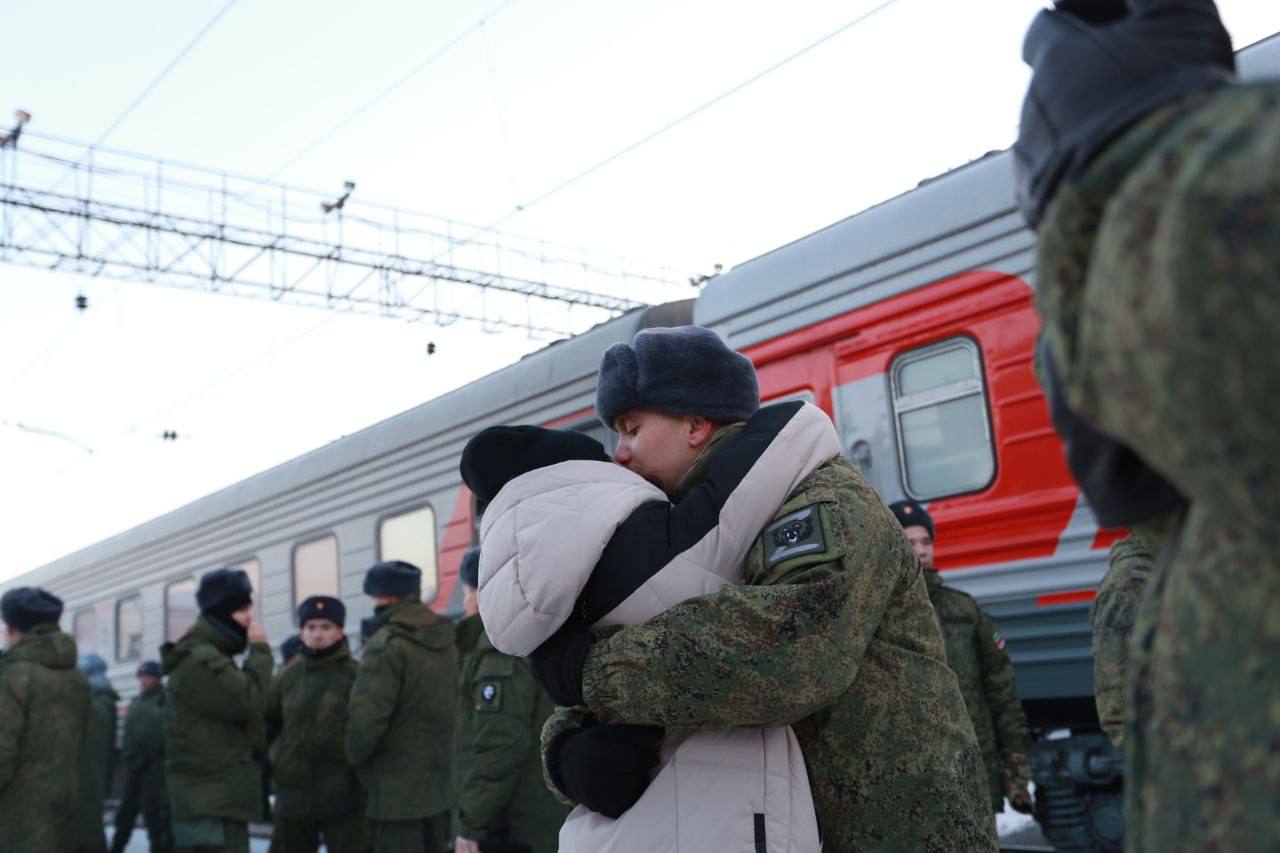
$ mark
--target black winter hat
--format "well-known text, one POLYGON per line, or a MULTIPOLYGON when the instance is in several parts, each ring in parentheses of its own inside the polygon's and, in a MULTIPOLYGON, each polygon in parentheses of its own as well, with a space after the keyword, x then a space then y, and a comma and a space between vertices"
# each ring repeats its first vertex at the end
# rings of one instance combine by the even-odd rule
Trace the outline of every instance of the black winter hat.
POLYGON ((576 460, 611 462, 611 458, 599 442, 583 433, 572 430, 557 430, 528 425, 490 427, 475 435, 464 448, 460 465, 460 472, 463 480, 476 497, 481 513, 508 482, 527 472, 562 462, 576 460))
POLYGON ((636 334, 632 344, 614 344, 603 356, 598 375, 596 409, 599 419, 611 430, 618 416, 634 409, 651 409, 678 415, 702 416, 720 424, 746 420, 759 409, 759 387, 755 368, 747 357, 729 348, 715 332, 698 326, 645 329, 636 334))
POLYGON ((160 678, 162 674, 161 668, 158 662, 154 661, 144 661, 138 667, 136 673, 137 677, 147 676, 160 678))
POLYGON ((310 596, 299 605, 297 612, 298 625, 302 626, 310 619, 324 619, 335 623, 340 627, 344 627, 346 611, 344 605, 339 599, 328 596, 310 596))
POLYGON ((63 601, 40 587, 18 587, 6 591, 0 601, 0 616, 6 624, 17 631, 26 632, 41 624, 57 624, 63 611, 63 601))
POLYGON ((279 650, 283 661, 287 661, 292 658, 299 655, 303 652, 304 646, 300 636, 296 634, 289 637, 281 643, 279 650))
POLYGON ((479 557, 480 553, 479 548, 469 548, 463 556, 458 571, 458 579, 463 585, 474 589, 478 588, 479 557))
POLYGON ((377 563, 368 570, 363 585, 363 590, 367 595, 390 596, 402 597, 419 592, 421 587, 421 570, 408 562, 395 560, 377 563))
POLYGON ((907 499, 890 504, 889 508, 904 529, 910 526, 924 526, 932 539, 935 535, 935 528, 933 520, 925 508, 916 501, 907 499))
POLYGON ((220 568, 206 573, 201 577, 196 595, 197 603, 202 613, 228 615, 242 609, 252 603, 252 585, 248 576, 243 570, 230 568, 220 568))

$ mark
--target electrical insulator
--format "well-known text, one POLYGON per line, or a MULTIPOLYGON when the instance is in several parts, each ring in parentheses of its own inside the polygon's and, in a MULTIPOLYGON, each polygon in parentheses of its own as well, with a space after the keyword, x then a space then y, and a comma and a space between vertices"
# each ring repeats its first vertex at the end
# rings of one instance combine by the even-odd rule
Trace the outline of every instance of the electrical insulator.
POLYGON ((179 435, 174 431, 167 430, 162 433, 162 439, 166 441, 176 441, 179 435))
POLYGON ((426 347, 426 351, 429 356, 435 354, 436 350, 436 344, 433 342, 429 342, 426 347))
POLYGON ((86 310, 88 306, 88 300, 86 296, 82 295, 77 295, 75 298, 75 306, 77 310, 82 311, 86 310))

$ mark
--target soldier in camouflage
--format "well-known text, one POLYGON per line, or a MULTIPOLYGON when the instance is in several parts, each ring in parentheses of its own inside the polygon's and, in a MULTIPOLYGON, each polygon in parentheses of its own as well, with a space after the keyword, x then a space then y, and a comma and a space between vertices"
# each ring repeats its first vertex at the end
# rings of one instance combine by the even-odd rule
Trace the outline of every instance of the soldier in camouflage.
POLYGON ((257 758, 265 749, 265 701, 272 670, 271 650, 264 631, 253 620, 251 581, 243 570, 223 568, 202 575, 196 597, 202 614, 179 641, 161 646, 162 671, 168 676, 165 699, 166 778, 171 806, 173 835, 177 849, 214 853, 248 853, 248 822, 262 818, 262 765, 257 758), (247 652, 242 666, 237 666, 234 657, 247 652))
MULTIPOLYGON (((559 704, 580 706, 616 722, 703 728, 792 725, 804 751, 826 851, 996 850, 996 839, 979 751, 955 676, 946 665, 946 652, 919 565, 894 518, 865 479, 842 457, 815 470, 789 497, 747 555, 745 584, 678 604, 650 622, 592 640, 553 638, 531 657, 535 671, 559 704)), ((660 485, 678 502, 701 479, 713 441, 702 440, 701 420, 729 424, 759 407, 753 366, 704 329, 642 330, 633 346, 617 345, 603 357, 597 396, 597 413, 620 437, 615 460, 660 485)), ((584 719, 582 712, 562 712, 549 722, 543 740, 554 744, 553 735, 584 719)))
POLYGON ((0 658, 0 848, 15 853, 59 853, 75 845, 73 817, 78 799, 79 765, 88 719, 91 690, 84 675, 76 669, 76 642, 57 627, 63 609, 61 600, 41 588, 21 587, 8 590, 0 600, 0 612, 8 651, 0 658))
POLYGON ((103 819, 105 799, 113 772, 119 696, 106 676, 107 665, 104 659, 94 652, 79 657, 77 666, 89 682, 91 690, 91 703, 85 742, 81 755, 80 792, 76 824, 77 843, 76 850, 86 853, 101 853, 107 849, 103 819))
POLYGON ((344 631, 346 611, 341 601, 330 596, 312 596, 303 601, 297 611, 302 650, 294 663, 284 668, 273 682, 267 698, 266 717, 268 742, 272 744, 273 772, 276 786, 275 825, 270 849, 275 853, 315 853, 323 842, 328 853, 364 853, 370 842, 363 789, 343 753, 348 706, 358 667, 350 653, 344 631))
POLYGON ((452 624, 421 602, 421 570, 401 560, 378 563, 367 572, 363 590, 374 599, 377 627, 366 647, 349 703, 344 752, 367 792, 367 809, 376 853, 420 852, 441 853, 449 840, 451 795, 451 757, 457 685, 455 638, 452 624))
POLYGON ((1016 691, 1015 674, 1001 632, 971 596, 943 584, 940 573, 933 564, 935 524, 925 508, 913 500, 903 500, 890 506, 924 571, 929 596, 941 625, 950 667, 956 674, 985 762, 993 812, 1003 811, 1005 797, 1016 811, 1032 814, 1033 804, 1029 788, 1028 739, 1025 714, 1016 691))
POLYGON ((1101 726, 1118 748, 1122 747, 1128 687, 1128 644, 1133 632, 1138 605, 1146 588, 1155 560, 1142 534, 1132 533, 1113 544, 1110 550, 1109 570, 1100 584, 1091 614, 1093 641, 1095 701, 1101 726))
POLYGON ((459 853, 551 853, 557 850, 558 833, 569 811, 543 783, 540 734, 555 706, 533 677, 525 661, 496 651, 480 623, 476 593, 478 582, 478 549, 472 549, 464 558, 458 574, 464 591, 464 619, 458 623, 460 662, 458 717, 454 755, 458 814, 454 852, 459 853))
POLYGON ((1129 662, 1131 704, 1125 725, 1127 844, 1131 850, 1211 849, 1256 850, 1280 848, 1280 753, 1274 743, 1280 697, 1280 633, 1274 604, 1280 597, 1280 374, 1271 355, 1280 318, 1280 145, 1280 83, 1236 84, 1231 41, 1211 0, 1063 3, 1034 22, 1024 51, 1034 70, 1016 151, 1025 212, 1039 236, 1036 298, 1044 324, 1047 391, 1077 477, 1104 524, 1161 528, 1146 544, 1160 558, 1135 617, 1129 662), (1136 468, 1163 480, 1165 488, 1127 492, 1136 468))
POLYGON ((111 853, 125 853, 139 810, 143 815, 151 853, 172 853, 174 847, 170 829, 170 817, 164 770, 164 694, 159 663, 145 660, 137 669, 140 692, 131 702, 125 718, 122 755, 126 773, 123 796, 115 817, 115 832, 112 840, 111 853))

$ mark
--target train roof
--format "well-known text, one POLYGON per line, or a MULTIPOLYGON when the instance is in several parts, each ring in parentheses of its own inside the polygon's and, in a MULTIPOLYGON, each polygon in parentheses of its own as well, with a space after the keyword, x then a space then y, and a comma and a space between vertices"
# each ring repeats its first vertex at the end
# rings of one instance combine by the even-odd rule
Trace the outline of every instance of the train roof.
POLYGON ((22 584, 38 585, 67 571, 103 561, 167 538, 175 537, 200 525, 250 510, 257 505, 391 453, 444 431, 460 431, 469 435, 497 417, 510 417, 512 422, 536 421, 543 407, 522 405, 595 376, 603 350, 615 342, 630 341, 637 331, 650 326, 687 325, 691 320, 693 299, 636 309, 574 337, 558 341, 476 381, 229 486, 140 525, 0 584, 0 589, 22 584))
MULTIPOLYGON (((717 329, 736 349, 744 349, 935 280, 931 271, 962 266, 965 254, 1010 274, 1030 274, 1032 238, 1017 208, 1012 153, 1000 150, 930 180, 909 191, 743 263, 708 283, 695 306, 694 322, 717 329)), ((1280 37, 1277 33, 1238 52, 1239 71, 1243 79, 1280 77, 1280 37)))

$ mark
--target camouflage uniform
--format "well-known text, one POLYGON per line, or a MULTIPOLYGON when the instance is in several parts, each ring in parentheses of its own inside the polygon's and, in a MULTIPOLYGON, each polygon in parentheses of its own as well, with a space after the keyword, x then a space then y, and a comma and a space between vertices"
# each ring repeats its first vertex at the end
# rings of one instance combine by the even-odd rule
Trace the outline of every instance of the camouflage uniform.
POLYGON ((947 652, 948 664, 956 675, 985 763, 993 811, 1002 812, 1007 785, 1016 792, 1025 789, 1030 777, 1027 755, 1029 747, 1025 714, 1017 693, 1013 666, 1005 649, 1005 640, 995 624, 972 597, 958 590, 944 586, 938 570, 926 570, 924 574, 931 602, 940 621, 947 652))
POLYGON ((125 718, 122 756, 126 770, 125 792, 116 816, 112 850, 122 851, 126 846, 139 810, 144 816, 150 850, 154 853, 169 853, 174 849, 170 828, 170 813, 164 773, 164 688, 159 685, 138 695, 130 704, 125 718))
POLYGON ((1280 695, 1280 523, 1280 378, 1271 356, 1280 319, 1280 145, 1280 83, 1228 86, 1151 113, 1110 144, 1077 180, 1060 188, 1040 229, 1037 299, 1068 403, 1078 415, 1131 448, 1189 499, 1185 519, 1138 610, 1130 652, 1134 705, 1124 736, 1128 769, 1127 806, 1130 849, 1274 849, 1280 846, 1280 753, 1274 743, 1280 695))
MULTIPOLYGON (((996 839, 978 748, 955 676, 947 666, 944 646, 919 565, 895 520, 865 479, 842 457, 819 468, 796 489, 748 553, 744 584, 679 604, 648 623, 624 629, 593 644, 583 671, 583 693, 589 709, 611 721, 702 728, 792 725, 804 751, 826 851, 996 850, 996 839)), ((547 723, 544 740, 573 721, 564 712, 547 723)), ((677 497, 698 482, 705 459, 682 481, 677 497)))
POLYGON ((369 828, 364 814, 365 794, 353 771, 346 761, 343 744, 350 694, 359 669, 343 638, 328 655, 304 657, 284 668, 274 681, 268 694, 266 715, 269 741, 273 741, 273 773, 276 785, 275 825, 271 851, 315 853, 322 838, 329 853, 362 853, 369 845, 369 828))
POLYGON ((102 674, 91 679, 91 701, 84 746, 81 750, 79 800, 76 821, 77 851, 105 851, 104 804, 114 763, 118 695, 102 674))
POLYGON ((450 827, 450 769, 457 684, 456 656, 453 625, 412 596, 393 604, 380 614, 378 628, 366 647, 351 696, 345 738, 345 753, 368 793, 367 813, 372 825, 375 851, 443 851, 450 827))
POLYGON ((1095 703, 1101 727, 1118 747, 1123 747, 1123 736, 1127 698, 1128 643, 1132 634, 1138 605, 1145 590, 1154 564, 1154 557, 1141 535, 1132 533, 1113 544, 1110 550, 1110 567, 1100 585, 1091 613, 1093 640, 1095 703))
POLYGON ((238 650, 236 641, 219 629, 207 616, 201 615, 191 629, 177 642, 161 646, 162 668, 168 677, 165 700, 166 777, 172 813, 175 842, 180 849, 248 851, 248 821, 259 819, 262 802, 260 761, 256 758, 265 750, 265 701, 273 665, 270 647, 265 643, 250 643, 242 669, 236 666, 233 656, 238 650))
POLYGON ((90 692, 86 677, 76 669, 75 640, 50 623, 31 628, 0 660, 0 847, 8 853, 60 853, 73 843, 71 836, 78 795, 79 764, 88 721, 90 692))
POLYGON ((463 661, 459 683, 459 716, 455 762, 458 769, 459 835, 472 840, 502 839, 512 845, 522 845, 535 853, 555 853, 559 831, 569 811, 546 787, 542 775, 539 734, 555 706, 533 678, 524 660, 497 652, 482 630, 470 654, 463 661))

